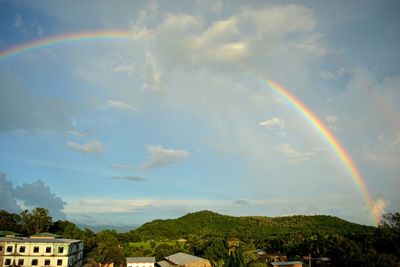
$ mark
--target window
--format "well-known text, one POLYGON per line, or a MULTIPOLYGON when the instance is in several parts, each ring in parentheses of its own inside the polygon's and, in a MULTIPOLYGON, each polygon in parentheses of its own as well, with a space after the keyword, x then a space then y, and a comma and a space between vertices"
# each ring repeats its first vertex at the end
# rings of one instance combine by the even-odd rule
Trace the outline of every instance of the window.
POLYGON ((46 247, 46 253, 51 253, 51 247, 46 247))
POLYGON ((3 251, 3 246, 0 246, 0 252, 3 251))
POLYGON ((12 252, 13 248, 12 246, 7 246, 7 252, 12 252))
POLYGON ((34 265, 34 266, 38 265, 38 260, 37 259, 33 259, 32 261, 32 265, 34 265))
POLYGON ((59 247, 58 249, 58 253, 63 253, 64 251, 64 247, 59 247))
POLYGON ((24 259, 19 259, 18 261, 18 265, 21 266, 25 265, 24 264, 24 259))
POLYGON ((34 254, 35 253, 39 253, 39 247, 37 246, 36 245, 33 249, 34 254))
POLYGON ((50 260, 48 259, 46 259, 44 263, 44 265, 48 265, 46 266, 50 265, 50 260))
POLYGON ((11 259, 6 259, 5 262, 6 267, 7 265, 11 265, 11 259))
POLYGON ((21 246, 19 249, 19 251, 20 253, 24 253, 25 251, 25 246, 21 246))
POLYGON ((62 261, 64 261, 62 259, 58 259, 57 261, 57 265, 60 266, 62 265, 62 261))

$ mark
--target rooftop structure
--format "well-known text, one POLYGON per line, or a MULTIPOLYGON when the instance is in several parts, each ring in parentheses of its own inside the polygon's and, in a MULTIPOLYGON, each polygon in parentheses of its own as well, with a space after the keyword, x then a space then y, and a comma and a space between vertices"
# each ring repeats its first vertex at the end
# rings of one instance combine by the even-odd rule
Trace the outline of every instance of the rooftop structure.
POLYGON ((46 232, 44 235, 37 235, 30 237, 18 237, 12 236, 0 237, 0 267, 4 267, 13 265, 24 266, 74 266, 78 267, 82 265, 83 253, 83 243, 81 240, 58 238, 46 232))
POLYGON ((179 252, 179 253, 174 254, 166 257, 163 259, 170 265, 163 265, 166 266, 171 266, 192 267, 211 267, 211 263, 206 259, 199 257, 179 252))

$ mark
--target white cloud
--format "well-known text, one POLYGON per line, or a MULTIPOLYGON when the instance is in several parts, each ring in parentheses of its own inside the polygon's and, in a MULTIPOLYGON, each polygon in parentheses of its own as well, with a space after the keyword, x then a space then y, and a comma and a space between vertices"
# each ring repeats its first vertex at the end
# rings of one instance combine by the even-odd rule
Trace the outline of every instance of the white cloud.
POLYGON ((186 66, 203 64, 208 67, 217 67, 221 64, 231 64, 239 60, 246 60, 268 54, 275 48, 301 46, 301 50, 313 51, 318 55, 324 54, 329 50, 322 45, 322 35, 313 32, 315 25, 314 13, 309 8, 299 5, 280 5, 254 9, 242 7, 236 12, 224 19, 216 20, 209 24, 202 18, 184 14, 169 14, 165 20, 158 26, 150 30, 153 34, 153 41, 168 63, 175 65, 183 64, 186 66))
POLYGON ((135 69, 135 65, 133 64, 129 64, 131 65, 124 65, 116 66, 111 70, 114 72, 124 73, 128 73, 128 75, 132 75, 135 69))
POLYGON ((158 66, 156 60, 154 56, 150 51, 146 51, 145 56, 146 56, 145 61, 144 77, 143 88, 147 90, 153 91, 161 94, 164 95, 167 93, 167 87, 165 82, 163 78, 163 74, 161 70, 158 66))
POLYGON ((326 55, 332 52, 332 50, 324 45, 322 42, 323 37, 319 34, 313 34, 308 36, 302 41, 302 42, 295 45, 298 48, 312 53, 318 56, 321 56, 326 55))
POLYGON ((383 141, 385 137, 384 134, 381 134, 377 136, 377 138, 379 141, 383 141))
POLYGON ((20 28, 23 27, 24 23, 24 22, 20 14, 17 14, 14 24, 14 25, 16 28, 20 28))
POLYGON ((119 110, 124 111, 136 111, 136 108, 133 106, 121 101, 109 100, 107 100, 106 105, 106 106, 110 108, 119 110))
POLYGON ((127 164, 112 163, 111 166, 112 168, 117 169, 135 169, 135 166, 127 164))
POLYGON ((113 176, 115 177, 111 177, 111 179, 118 180, 124 180, 132 182, 138 182, 145 181, 146 179, 142 177, 134 176, 113 176))
POLYGON ((279 118, 278 117, 274 117, 270 119, 259 123, 260 126, 266 126, 267 128, 271 128, 276 126, 277 127, 283 128, 285 127, 285 123, 279 118))
POLYGON ((184 150, 170 149, 163 148, 161 145, 149 145, 147 148, 148 153, 149 151, 150 157, 141 165, 141 169, 147 170, 155 168, 174 163, 178 162, 181 160, 190 156, 190 153, 184 150))
POLYGON ((289 144, 285 143, 278 144, 275 148, 276 151, 285 155, 291 159, 292 161, 296 162, 306 160, 308 160, 313 156, 317 154, 314 152, 300 152, 291 147, 289 144))
POLYGON ((376 218, 377 218, 378 223, 381 221, 382 217, 382 215, 386 213, 386 210, 389 205, 389 203, 382 197, 378 197, 374 202, 372 209, 372 212, 375 217, 376 218))
POLYGON ((89 134, 89 131, 79 132, 81 131, 71 130, 67 130, 69 131, 65 131, 65 134, 72 136, 76 138, 80 138, 85 136, 89 134))
POLYGON ((146 199, 126 199, 104 198, 85 198, 81 199, 73 200, 68 200, 64 212, 68 214, 80 214, 113 213, 118 213, 133 212, 141 208, 149 206, 152 204, 152 200, 146 199))
POLYGON ((77 151, 83 154, 97 154, 101 153, 104 149, 104 145, 101 142, 97 141, 93 141, 83 145, 76 143, 72 141, 67 141, 66 145, 64 146, 66 147, 73 150, 77 151))
POLYGON ((334 123, 338 121, 339 120, 336 116, 330 115, 325 118, 325 119, 327 122, 334 123))

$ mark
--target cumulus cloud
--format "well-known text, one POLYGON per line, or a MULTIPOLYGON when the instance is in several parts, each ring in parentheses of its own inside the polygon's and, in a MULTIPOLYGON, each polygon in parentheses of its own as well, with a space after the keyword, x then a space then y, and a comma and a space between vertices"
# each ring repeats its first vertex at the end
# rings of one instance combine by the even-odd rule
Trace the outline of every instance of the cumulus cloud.
POLYGON ((146 179, 142 177, 134 176, 115 176, 110 179, 120 180, 124 180, 132 182, 138 182, 145 181, 146 179))
POLYGON ((20 212, 21 208, 17 205, 17 203, 16 199, 14 195, 14 189, 11 181, 6 180, 6 176, 4 173, 0 172, 0 210, 5 210, 11 212, 20 212))
POLYGON ((174 149, 167 149, 160 145, 150 145, 146 148, 150 155, 148 159, 141 165, 141 169, 146 170, 148 170, 156 168, 170 164, 176 163, 180 161, 185 158, 189 157, 190 153, 184 150, 174 149))
POLYGON ((282 143, 278 145, 275 148, 276 151, 285 155, 291 159, 291 161, 297 162, 300 161, 308 160, 317 153, 313 152, 300 152, 291 147, 289 144, 285 143, 282 143))
POLYGON ((14 187, 11 181, 8 181, 5 174, 0 172, 0 209, 3 209, 9 212, 18 212, 22 211, 22 208, 27 208, 41 207, 49 210, 50 215, 57 219, 65 219, 65 214, 63 211, 65 203, 61 198, 52 193, 49 187, 47 186, 40 180, 14 187), (20 200, 22 207, 18 203, 20 200))
POLYGON ((23 201, 24 205, 30 207, 42 207, 48 209, 50 214, 51 215, 57 218, 65 218, 65 215, 62 211, 66 203, 59 197, 52 193, 49 187, 44 184, 40 179, 29 184, 23 184, 22 186, 18 186, 14 188, 15 197, 23 201))
POLYGON ((300 51, 312 52, 317 55, 324 55, 330 50, 323 45, 323 36, 314 32, 315 24, 314 14, 311 9, 300 5, 278 5, 255 9, 243 7, 224 19, 216 20, 209 24, 203 18, 192 15, 182 14, 170 14, 158 26, 148 30, 153 32, 153 41, 168 63, 175 65, 183 64, 187 66, 198 66, 203 64, 208 67, 219 67, 222 63, 225 69, 227 65, 240 60, 244 61, 257 58, 271 52, 274 47, 287 47, 291 50, 294 46, 300 51))
POLYGON ((266 126, 267 128, 278 127, 283 128, 285 127, 285 123, 279 118, 278 117, 274 117, 270 119, 259 123, 260 126, 266 126))
POLYGON ((79 152, 82 154, 98 154, 102 152, 104 150, 104 146, 101 142, 97 141, 93 141, 83 145, 77 143, 72 141, 67 141, 65 147, 79 152))
POLYGON ((119 110, 124 111, 136 111, 136 108, 133 106, 121 101, 109 100, 107 100, 106 105, 106 106, 110 108, 119 110))

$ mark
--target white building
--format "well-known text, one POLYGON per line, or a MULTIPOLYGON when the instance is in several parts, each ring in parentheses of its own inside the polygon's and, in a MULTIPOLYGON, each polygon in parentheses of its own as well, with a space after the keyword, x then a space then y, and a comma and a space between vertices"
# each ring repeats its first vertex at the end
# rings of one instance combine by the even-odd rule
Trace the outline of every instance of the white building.
POLYGON ((126 259, 127 267, 154 267, 156 262, 155 257, 127 257, 126 259))
POLYGON ((25 237, 0 237, 0 267, 4 267, 13 265, 20 266, 62 266, 60 267, 74 266, 78 267, 82 266, 83 252, 83 241, 70 239, 56 238, 52 236, 39 236, 35 237, 33 236, 29 238, 25 237))

